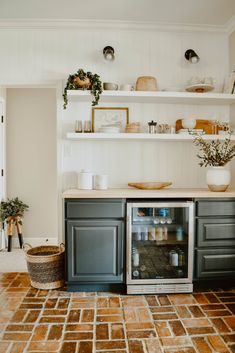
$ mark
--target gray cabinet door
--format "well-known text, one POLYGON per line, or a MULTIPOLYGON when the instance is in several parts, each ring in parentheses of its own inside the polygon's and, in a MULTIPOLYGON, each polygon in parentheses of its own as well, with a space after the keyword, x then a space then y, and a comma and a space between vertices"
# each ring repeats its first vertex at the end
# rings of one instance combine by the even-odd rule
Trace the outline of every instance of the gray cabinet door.
POLYGON ((123 282, 123 244, 124 222, 120 220, 82 220, 76 221, 68 220, 66 223, 67 265, 67 275, 68 281, 85 282, 100 282, 104 283, 113 282, 119 283, 123 282))
POLYGON ((235 276, 235 249, 197 249, 196 252, 196 258, 197 262, 196 267, 196 278, 211 278, 231 276, 235 276))
POLYGON ((235 245, 235 218, 223 218, 201 218, 197 219, 197 246, 202 247, 214 247, 219 246, 223 247, 226 246, 235 245))

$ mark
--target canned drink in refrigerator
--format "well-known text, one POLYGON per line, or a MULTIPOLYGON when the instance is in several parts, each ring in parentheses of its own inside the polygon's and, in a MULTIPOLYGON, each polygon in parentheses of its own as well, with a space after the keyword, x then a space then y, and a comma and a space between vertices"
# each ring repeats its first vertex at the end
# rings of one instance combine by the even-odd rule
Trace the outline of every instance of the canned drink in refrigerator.
POLYGON ((165 227, 163 227, 163 240, 168 240, 168 229, 165 225, 165 227))
POLYGON ((176 267, 178 267, 178 253, 174 250, 173 249, 170 253, 170 265, 176 267))
POLYGON ((142 227, 138 226, 136 227, 136 231, 135 235, 136 233, 135 239, 136 241, 140 241, 141 239, 141 228, 142 227))
POLYGON ((141 240, 143 241, 147 241, 148 239, 148 227, 143 227, 141 231, 141 240))
POLYGON ((183 241, 184 239, 184 235, 183 228, 182 227, 178 227, 176 230, 176 240, 179 241, 183 241))
POLYGON ((163 239, 163 228, 161 227, 157 227, 156 230, 156 240, 158 241, 162 241, 163 239))
POLYGON ((139 265, 139 254, 137 250, 132 256, 133 256, 133 265, 134 267, 138 267, 139 265))
POLYGON ((149 240, 152 241, 156 240, 155 232, 155 228, 153 227, 151 228, 149 228, 148 237, 149 240))
POLYGON ((185 265, 185 255, 183 250, 180 250, 179 253, 179 257, 178 262, 179 260, 179 266, 181 266, 185 265))

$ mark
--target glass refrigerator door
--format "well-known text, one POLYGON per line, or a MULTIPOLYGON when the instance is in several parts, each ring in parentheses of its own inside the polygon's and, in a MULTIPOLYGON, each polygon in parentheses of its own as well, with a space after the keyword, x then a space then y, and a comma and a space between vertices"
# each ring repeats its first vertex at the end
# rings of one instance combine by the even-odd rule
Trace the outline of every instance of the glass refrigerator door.
POLYGON ((183 202, 173 203, 149 203, 128 204, 128 242, 127 246, 128 256, 128 275, 129 283, 178 283, 189 282, 192 280, 193 232, 193 202, 183 202))

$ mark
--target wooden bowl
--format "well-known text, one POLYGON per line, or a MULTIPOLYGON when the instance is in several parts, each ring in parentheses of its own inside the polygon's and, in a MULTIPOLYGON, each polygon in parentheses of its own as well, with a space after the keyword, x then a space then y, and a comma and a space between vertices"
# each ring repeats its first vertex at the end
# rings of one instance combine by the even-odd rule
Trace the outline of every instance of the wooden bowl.
POLYGON ((136 83, 136 90, 139 91, 157 91, 157 82, 155 77, 149 76, 141 76, 143 77, 138 77, 136 83))
POLYGON ((149 190, 156 190, 161 189, 165 187, 169 186, 173 183, 171 182, 141 182, 137 183, 128 183, 128 186, 134 187, 138 189, 149 190))

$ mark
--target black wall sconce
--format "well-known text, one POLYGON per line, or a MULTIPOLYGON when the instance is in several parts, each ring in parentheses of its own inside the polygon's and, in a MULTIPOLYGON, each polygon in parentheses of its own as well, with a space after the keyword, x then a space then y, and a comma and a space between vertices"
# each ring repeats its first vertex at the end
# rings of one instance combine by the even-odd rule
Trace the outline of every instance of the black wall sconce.
POLYGON ((185 56, 186 60, 187 60, 191 63, 198 63, 200 59, 199 57, 194 50, 190 49, 189 49, 185 52, 185 56))
POLYGON ((110 46, 106 46, 103 50, 104 59, 108 61, 113 61, 115 59, 115 55, 114 48, 110 46))

